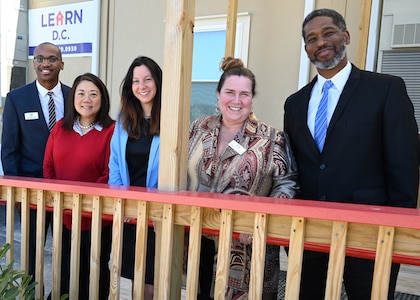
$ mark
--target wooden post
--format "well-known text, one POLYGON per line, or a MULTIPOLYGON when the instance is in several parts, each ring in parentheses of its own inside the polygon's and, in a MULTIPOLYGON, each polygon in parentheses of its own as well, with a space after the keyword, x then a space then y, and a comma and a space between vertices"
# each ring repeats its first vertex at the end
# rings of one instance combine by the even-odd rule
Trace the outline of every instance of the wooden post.
POLYGON ((159 189, 167 191, 175 191, 186 188, 187 161, 188 149, 188 130, 189 126, 192 61, 193 35, 195 4, 195 0, 168 0, 167 4, 165 38, 164 47, 162 100, 161 119, 161 134, 160 157, 159 180, 159 189))
POLYGON ((356 59, 355 63, 358 68, 363 69, 365 68, 368 42, 370 22, 370 18, 372 5, 372 0, 361 0, 360 16, 359 29, 357 46, 356 59))
POLYGON ((237 21, 238 1, 239 0, 229 0, 228 3, 228 12, 226 28, 226 38, 225 53, 225 57, 232 56, 233 58, 235 51, 236 27, 237 21))
MULTIPOLYGON (((186 188, 187 171, 188 139, 190 112, 191 79, 192 69, 193 38, 195 7, 195 0, 168 0, 166 6, 165 30, 163 70, 161 125, 160 165, 159 170, 159 189, 166 191, 177 191, 186 188)), ((183 245, 184 226, 174 225, 170 217, 176 208, 170 204, 166 204, 164 210, 167 214, 163 224, 156 224, 163 230, 157 229, 156 246, 160 243, 161 247, 156 247, 156 256, 160 257, 160 265, 155 274, 155 286, 163 287, 168 285, 169 290, 159 288, 157 299, 164 299, 175 298, 180 295, 182 274, 183 245), (167 235, 161 233, 173 233, 167 235)))

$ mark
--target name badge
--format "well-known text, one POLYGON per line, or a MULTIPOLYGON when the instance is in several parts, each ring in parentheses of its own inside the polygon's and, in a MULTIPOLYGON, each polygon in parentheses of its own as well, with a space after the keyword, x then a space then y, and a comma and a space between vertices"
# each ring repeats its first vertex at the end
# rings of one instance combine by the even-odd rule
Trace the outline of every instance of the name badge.
POLYGON ((24 115, 25 120, 35 120, 39 119, 39 117, 38 112, 26 112, 24 115))
POLYGON ((246 150, 245 148, 234 140, 233 140, 227 145, 230 147, 236 152, 240 155, 242 155, 246 150))

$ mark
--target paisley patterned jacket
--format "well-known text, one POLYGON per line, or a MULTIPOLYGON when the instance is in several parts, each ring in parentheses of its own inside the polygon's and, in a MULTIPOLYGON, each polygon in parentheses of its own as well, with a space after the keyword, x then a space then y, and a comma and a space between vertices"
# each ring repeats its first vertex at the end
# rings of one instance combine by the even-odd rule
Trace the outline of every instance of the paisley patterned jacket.
POLYGON ((223 193, 244 194, 249 195, 291 198, 295 197, 299 189, 297 168, 286 133, 282 132, 277 129, 258 120, 251 114, 238 134, 234 137, 235 145, 227 147, 225 151, 221 156, 217 158, 217 151, 218 137, 222 121, 221 115, 215 115, 199 118, 191 124, 189 134, 188 175, 187 190, 223 193))

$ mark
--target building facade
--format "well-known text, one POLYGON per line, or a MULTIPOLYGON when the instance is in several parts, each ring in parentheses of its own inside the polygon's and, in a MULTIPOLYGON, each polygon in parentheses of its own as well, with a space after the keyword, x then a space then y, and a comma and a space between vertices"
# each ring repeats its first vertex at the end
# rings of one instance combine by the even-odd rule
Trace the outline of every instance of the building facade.
MULTIPOLYGON (((255 73, 257 82, 257 93, 252 107, 259 118, 282 129, 283 119, 283 105, 286 98, 306 83, 316 74, 304 52, 301 34, 301 24, 305 15, 313 9, 326 7, 335 9, 345 16, 351 38, 348 48, 349 60, 356 64, 360 34, 362 12, 371 7, 369 17, 369 32, 367 36, 367 50, 364 65, 357 66, 370 70, 403 76, 405 80, 420 123, 420 7, 417 0, 301 0, 297 1, 273 0, 258 1, 250 0, 239 0, 238 5, 238 16, 235 56, 242 58, 247 66, 255 73)), ((97 31, 97 47, 92 56, 63 55, 65 66, 60 79, 70 86, 76 76, 85 72, 95 72, 107 83, 112 99, 111 113, 115 116, 119 108, 119 87, 128 67, 135 56, 144 55, 152 57, 163 67, 166 0, 101 0, 97 12, 83 17, 97 17, 97 25, 86 29, 85 34, 97 31)), ((195 1, 196 14, 192 82, 191 118, 214 112, 216 101, 215 87, 219 74, 218 65, 223 56, 228 0, 214 0, 210 1, 195 1)), ((0 12, 1 25, 0 64, 2 105, 7 92, 11 89, 34 80, 35 74, 32 68, 29 45, 32 20, 30 11, 50 7, 62 9, 70 5, 85 5, 88 1, 58 0, 54 1, 38 0, 1 1, 0 12)), ((44 39, 59 44, 61 40, 52 40, 50 35, 44 39)))

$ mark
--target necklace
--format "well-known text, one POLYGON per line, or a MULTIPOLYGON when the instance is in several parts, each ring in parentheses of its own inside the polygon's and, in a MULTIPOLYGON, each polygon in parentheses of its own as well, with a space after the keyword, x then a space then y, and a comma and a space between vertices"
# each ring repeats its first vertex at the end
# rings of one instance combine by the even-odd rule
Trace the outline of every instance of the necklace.
POLYGON ((77 123, 80 128, 83 129, 89 129, 93 127, 95 123, 94 122, 88 125, 82 125, 80 122, 80 117, 77 118, 77 123))

